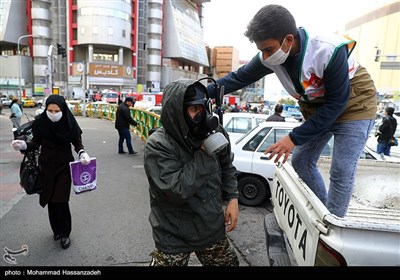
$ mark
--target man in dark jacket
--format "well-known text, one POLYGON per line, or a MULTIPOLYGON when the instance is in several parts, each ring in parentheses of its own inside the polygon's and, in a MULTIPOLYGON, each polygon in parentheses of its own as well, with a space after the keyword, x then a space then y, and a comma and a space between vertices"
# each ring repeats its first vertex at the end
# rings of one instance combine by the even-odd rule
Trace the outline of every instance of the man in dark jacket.
POLYGON ((386 108, 385 109, 385 115, 387 115, 383 118, 382 123, 379 127, 379 132, 377 133, 378 137, 377 142, 377 153, 381 155, 382 157, 382 153, 385 156, 390 156, 390 151, 391 147, 388 142, 392 138, 395 133, 397 126, 397 120, 393 117, 394 109, 393 107, 388 107, 386 108))
POLYGON ((285 121, 285 117, 282 117, 281 115, 283 111, 283 106, 280 104, 276 104, 275 109, 275 113, 267 118, 266 121, 280 121, 284 122, 285 121))
MULTIPOLYGON (((293 15, 285 8, 279 5, 272 4, 263 6, 248 24, 245 36, 254 43, 259 51, 250 62, 216 81, 220 87, 225 86, 224 94, 228 94, 252 84, 264 77, 274 73, 288 93, 297 100, 302 114, 306 121, 266 149, 264 153, 269 154, 268 159, 285 163, 292 153, 291 164, 298 175, 318 197, 331 213, 339 217, 345 217, 353 193, 358 161, 365 145, 375 120, 376 106, 376 88, 371 77, 365 68, 351 55, 356 44, 354 40, 333 33, 313 34, 302 27, 297 27, 293 15), (317 162, 324 148, 333 135, 334 146, 330 171, 329 187, 324 184, 317 162)), ((214 84, 210 83, 208 88, 212 99, 214 84)))
POLYGON ((123 149, 124 140, 126 140, 126 144, 130 155, 137 155, 138 153, 134 151, 131 140, 130 125, 137 126, 137 122, 132 118, 130 113, 130 109, 134 104, 134 100, 130 97, 126 97, 124 102, 118 105, 116 114, 115 127, 118 131, 119 134, 118 151, 119 154, 124 154, 126 153, 123 149))
POLYGON ((236 170, 232 163, 233 159, 230 144, 227 140, 228 135, 222 126, 218 124, 218 119, 212 115, 210 103, 206 89, 201 83, 186 79, 171 82, 164 91, 161 119, 162 127, 157 129, 147 140, 145 148, 145 158, 144 165, 149 184, 151 213, 149 217, 156 249, 151 253, 152 259, 151 266, 186 266, 193 251, 201 263, 206 266, 238 266, 238 258, 226 235, 230 231, 236 227, 238 218, 238 199, 237 180, 234 175, 236 170), (225 214, 223 207, 226 202, 225 214))

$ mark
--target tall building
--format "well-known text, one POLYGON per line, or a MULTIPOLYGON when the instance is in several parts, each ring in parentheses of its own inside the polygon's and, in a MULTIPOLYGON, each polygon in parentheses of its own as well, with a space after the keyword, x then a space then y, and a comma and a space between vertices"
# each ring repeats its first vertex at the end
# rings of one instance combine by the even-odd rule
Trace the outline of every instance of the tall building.
POLYGON ((112 88, 118 91, 160 91, 171 81, 178 78, 190 78, 197 79, 205 76, 202 68, 209 65, 204 42, 201 21, 202 4, 210 0, 115 0, 111 1, 73 0, 64 1, 52 0, 0 0, 0 48, 1 54, 0 91, 15 95, 20 87, 26 95, 39 95, 57 93, 70 97, 82 96, 85 91, 90 93, 112 88))
POLYGON ((171 81, 181 78, 199 79, 206 76, 203 72, 203 68, 209 66, 208 55, 207 57, 206 46, 203 39, 203 31, 199 15, 202 9, 202 3, 207 1, 196 0, 192 1, 171 0, 169 1, 164 1, 163 13, 162 38, 162 60, 160 86, 165 87, 171 81))
POLYGON ((229 72, 237 70, 239 67, 239 54, 238 50, 233 47, 229 46, 222 46, 220 47, 218 46, 213 48, 212 55, 212 64, 215 68, 215 71, 218 78, 220 78, 228 74, 229 72))
POLYGON ((347 35, 356 40, 357 44, 353 53, 359 61, 370 73, 374 81, 378 91, 381 96, 386 95, 392 95, 396 92, 400 95, 400 1, 397 0, 385 5, 347 23, 345 27, 347 35))

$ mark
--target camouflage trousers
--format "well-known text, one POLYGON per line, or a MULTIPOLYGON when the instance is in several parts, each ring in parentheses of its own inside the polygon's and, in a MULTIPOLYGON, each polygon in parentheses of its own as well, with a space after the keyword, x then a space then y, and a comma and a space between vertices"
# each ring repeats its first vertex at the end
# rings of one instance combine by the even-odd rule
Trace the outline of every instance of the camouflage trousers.
MULTIPOLYGON (((230 243, 227 237, 202 250, 194 251, 198 259, 203 266, 238 266, 239 264, 238 258, 234 249, 230 243)), ((188 266, 188 264, 191 252, 172 254, 164 253, 156 249, 150 254, 152 256, 152 260, 149 266, 188 266)))

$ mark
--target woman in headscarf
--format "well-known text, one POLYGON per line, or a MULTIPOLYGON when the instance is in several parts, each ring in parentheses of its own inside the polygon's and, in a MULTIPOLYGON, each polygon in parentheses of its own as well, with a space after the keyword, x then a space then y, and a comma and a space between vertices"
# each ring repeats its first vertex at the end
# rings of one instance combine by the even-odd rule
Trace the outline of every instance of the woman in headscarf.
POLYGON ((72 226, 71 215, 69 207, 69 201, 71 185, 71 178, 69 165, 74 159, 71 148, 71 143, 82 164, 90 164, 90 156, 85 152, 81 136, 82 132, 74 116, 69 109, 63 97, 58 95, 52 95, 47 98, 45 111, 36 118, 33 124, 33 137, 31 141, 16 140, 12 141, 12 145, 15 150, 23 150, 30 151, 40 149, 39 163, 41 167, 43 190, 40 194, 40 200, 39 202, 42 207, 48 206, 48 212, 50 224, 53 231, 54 240, 61 240, 61 247, 66 250, 70 245, 70 234, 72 226))

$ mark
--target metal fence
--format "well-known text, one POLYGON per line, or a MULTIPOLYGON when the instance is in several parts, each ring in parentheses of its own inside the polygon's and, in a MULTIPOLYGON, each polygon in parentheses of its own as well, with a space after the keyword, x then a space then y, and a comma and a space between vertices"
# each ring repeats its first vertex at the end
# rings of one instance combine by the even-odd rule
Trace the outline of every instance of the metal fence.
MULTIPOLYGON (((132 118, 139 124, 135 127, 131 126, 131 130, 134 132, 145 142, 148 137, 151 129, 161 127, 160 116, 152 112, 148 112, 142 109, 132 108, 131 107, 130 111, 132 118)), ((117 109, 117 105, 113 104, 103 104, 89 103, 86 107, 86 115, 87 117, 107 119, 111 121, 115 121, 115 118, 117 109)), ((73 109, 74 115, 83 115, 82 108, 79 104, 76 104, 73 109)))

